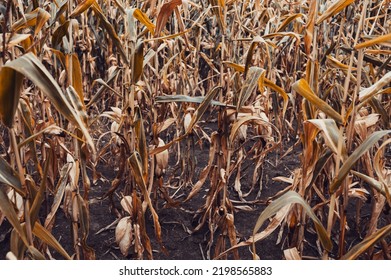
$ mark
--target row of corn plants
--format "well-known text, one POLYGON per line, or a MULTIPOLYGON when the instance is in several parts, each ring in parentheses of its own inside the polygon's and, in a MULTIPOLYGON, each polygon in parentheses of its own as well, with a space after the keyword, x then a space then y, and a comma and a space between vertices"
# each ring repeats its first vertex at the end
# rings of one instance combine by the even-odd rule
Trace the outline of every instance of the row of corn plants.
POLYGON ((208 230, 207 259, 240 258, 239 247, 248 247, 254 259, 262 259, 262 240, 278 230, 286 236, 282 251, 286 259, 318 258, 323 259, 390 258, 389 219, 391 175, 390 166, 390 53, 390 3, 386 1, 321 0, 290 1, 182 0, 113 0, 17 1, 0 2, 0 227, 5 218, 12 226, 8 259, 51 259, 54 251, 66 259, 95 259, 95 249, 89 246, 91 192, 100 181, 104 169, 116 170, 104 197, 117 216, 115 238, 123 255, 135 254, 138 259, 153 259, 154 249, 169 254, 163 241, 159 215, 159 205, 185 209, 190 201, 206 190, 202 203, 195 215, 197 221, 192 234, 207 226, 208 230), (272 197, 262 198, 262 174, 265 161, 270 154, 278 155, 280 161, 291 153, 295 146, 301 148, 300 165, 289 174, 275 178, 284 188, 272 197), (235 212, 253 210, 262 200, 268 205, 256 221, 249 225, 253 230, 252 236, 240 243, 235 212), (67 252, 52 233, 59 211, 64 211, 72 230, 73 252, 67 252), (207 162, 197 163, 197 144, 209 147, 207 162), (362 232, 347 225, 353 221, 357 228, 362 228, 362 209, 370 207, 370 218, 362 232), (306 257, 306 245, 316 249, 316 253, 306 257), (147 234, 147 223, 153 223, 154 235, 147 234), (359 236, 352 244, 346 236, 353 233, 359 236), (313 245, 307 238, 309 233, 317 233, 313 245), (50 211, 42 211, 48 203, 50 211))

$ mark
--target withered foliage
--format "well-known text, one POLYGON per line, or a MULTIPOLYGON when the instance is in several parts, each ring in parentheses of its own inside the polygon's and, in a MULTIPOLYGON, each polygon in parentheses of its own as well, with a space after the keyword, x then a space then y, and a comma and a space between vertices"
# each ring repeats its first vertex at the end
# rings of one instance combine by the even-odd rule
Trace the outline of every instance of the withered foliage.
POLYGON ((202 204, 194 214, 195 225, 190 235, 207 226, 209 240, 205 252, 206 259, 241 258, 239 247, 248 247, 254 259, 262 258, 262 240, 280 228, 283 254, 286 259, 304 259, 306 246, 317 249, 317 259, 389 259, 391 255, 390 231, 391 181, 390 146, 391 17, 389 1, 315 0, 292 1, 182 0, 40 0, 28 1, 21 0, 0 2, 0 226, 5 218, 12 226, 8 259, 52 259, 54 250, 65 259, 95 259, 95 249, 89 246, 91 189, 104 180, 105 169, 116 170, 110 187, 101 199, 107 199, 118 218, 109 226, 115 226, 115 239, 123 256, 153 259, 155 249, 170 254, 163 241, 159 215, 160 207, 186 208, 190 200, 202 197, 202 204), (280 162, 296 148, 301 148, 300 165, 290 173, 274 178, 285 188, 272 197, 264 197, 262 191, 262 169, 268 156, 272 154, 280 162), (73 251, 67 252, 52 233, 58 211, 64 211, 72 230, 73 251), (260 202, 268 205, 253 224, 236 219, 236 211, 252 211, 260 202), (242 241, 236 225, 245 222, 254 234, 242 241), (198 144, 208 158, 206 162, 196 162, 198 144), (147 234, 147 222, 153 222, 154 234, 147 234), (50 202, 47 216, 41 217, 41 209, 50 202), (369 218, 364 225, 361 218, 364 207, 369 218), (347 226, 352 219, 357 228, 347 226), (348 242, 349 234, 358 238, 348 242), (356 211, 347 211, 353 203, 356 211), (307 240, 307 233, 312 233, 313 239, 307 240))

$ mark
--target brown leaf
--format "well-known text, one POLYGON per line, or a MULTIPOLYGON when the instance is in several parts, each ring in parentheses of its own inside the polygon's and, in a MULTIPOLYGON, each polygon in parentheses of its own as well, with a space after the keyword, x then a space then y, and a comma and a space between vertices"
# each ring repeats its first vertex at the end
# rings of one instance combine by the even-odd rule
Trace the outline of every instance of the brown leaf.
POLYGON ((4 124, 8 127, 12 127, 15 113, 19 102, 20 93, 23 77, 20 73, 11 68, 2 67, 0 71, 0 118, 4 124))
POLYGON ((182 4, 182 0, 172 0, 169 2, 164 4, 161 8, 157 18, 156 27, 154 35, 154 37, 159 37, 173 11, 177 6, 182 4))

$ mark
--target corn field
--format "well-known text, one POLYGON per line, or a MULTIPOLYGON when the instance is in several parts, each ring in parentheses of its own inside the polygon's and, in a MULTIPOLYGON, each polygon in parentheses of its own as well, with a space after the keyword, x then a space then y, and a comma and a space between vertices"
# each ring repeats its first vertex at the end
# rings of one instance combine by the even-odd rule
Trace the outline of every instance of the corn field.
POLYGON ((9 0, 0 2, 0 254, 2 259, 172 259, 191 258, 188 252, 196 248, 193 257, 203 259, 391 259, 391 253, 391 125, 391 2, 387 0, 304 0, 298 1, 242 0, 9 0), (106 252, 101 252, 91 240, 99 237, 107 246, 106 252), (173 228, 184 237, 176 240, 173 228), (194 247, 185 244, 192 239, 194 247), (274 254, 269 253, 271 242, 274 254))

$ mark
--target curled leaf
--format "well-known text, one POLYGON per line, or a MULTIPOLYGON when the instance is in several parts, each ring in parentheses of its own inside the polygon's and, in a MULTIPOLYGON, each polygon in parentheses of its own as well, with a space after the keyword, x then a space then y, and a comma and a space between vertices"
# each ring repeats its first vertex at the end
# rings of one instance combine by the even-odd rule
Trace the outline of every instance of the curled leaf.
POLYGON ((337 112, 329 105, 323 100, 320 98, 314 93, 305 79, 300 79, 299 81, 295 82, 292 86, 292 88, 302 96, 308 100, 309 102, 327 115, 332 118, 339 123, 343 123, 343 119, 341 115, 337 112))
POLYGON ((297 203, 301 205, 306 212, 313 221, 320 240, 324 248, 329 251, 332 249, 332 244, 330 239, 326 231, 321 222, 307 203, 299 194, 293 191, 289 191, 274 201, 269 205, 265 209, 258 218, 253 230, 253 237, 261 227, 266 220, 278 212, 282 208, 293 203, 297 203))
POLYGON ((334 179, 330 187, 330 193, 334 193, 341 184, 353 166, 361 157, 364 153, 365 153, 376 143, 383 137, 391 133, 391 130, 386 130, 384 131, 379 131, 375 132, 368 137, 349 157, 344 163, 340 169, 337 176, 334 179))

